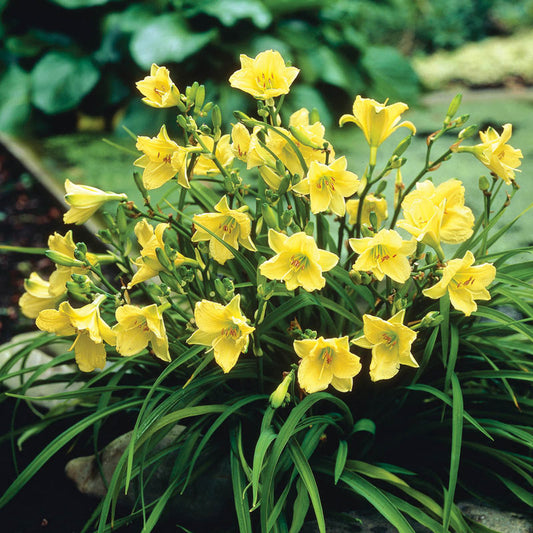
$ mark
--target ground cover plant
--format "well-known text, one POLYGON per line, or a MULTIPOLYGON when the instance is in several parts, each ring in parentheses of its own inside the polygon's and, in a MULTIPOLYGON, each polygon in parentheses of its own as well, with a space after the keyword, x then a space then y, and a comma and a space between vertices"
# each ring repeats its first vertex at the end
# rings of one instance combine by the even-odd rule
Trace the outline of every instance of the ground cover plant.
POLYGON ((69 232, 51 234, 45 253, 57 266, 48 278, 32 272, 19 305, 43 333, 21 346, 0 370, 2 381, 15 377, 21 382, 7 394, 31 405, 40 416, 35 425, 17 429, 15 411, 13 439, 26 440, 38 429, 69 420, 73 421, 22 471, 0 499, 4 507, 37 471, 65 446, 88 439, 97 451, 106 444, 103 425, 129 421, 132 437, 107 485, 107 493, 88 520, 85 531, 109 531, 136 520, 146 532, 168 518, 194 531, 203 516, 177 519, 170 514, 178 496, 226 469, 232 504, 217 520, 220 530, 298 532, 306 520, 315 519, 319 531, 326 531, 326 516, 371 505, 401 532, 412 532, 415 522, 435 531, 487 531, 461 515, 455 496, 466 493, 512 506, 531 505, 533 484, 531 370, 532 269, 531 248, 492 250, 525 212, 496 230, 496 224, 520 193, 518 173, 523 153, 511 144, 512 126, 480 130, 458 114, 461 97, 455 97, 441 123, 427 139, 426 159, 417 173, 405 177, 402 173, 416 125, 401 118, 408 105, 356 97, 351 110, 340 117, 339 126, 361 128, 369 147, 367 168, 348 169, 346 158, 335 152, 316 109, 300 108, 287 117, 280 111, 300 73, 277 52, 269 49, 252 58, 241 54, 241 67, 229 77, 230 86, 255 98, 257 113, 235 111, 232 126, 223 124, 219 106, 205 99, 205 88, 197 83, 183 89, 174 83, 169 69, 155 64, 137 87, 152 112, 175 111, 180 134, 170 137, 165 124, 152 136, 136 136, 138 198, 66 181, 66 224, 82 224, 101 209, 106 225, 98 234, 109 251, 96 254, 69 232), (479 188, 466 192, 459 175, 433 183, 431 174, 453 157, 479 159, 479 188), (40 412, 29 389, 43 382, 46 369, 69 364, 67 372, 51 378, 67 388, 46 398, 61 401, 61 408, 40 412), (24 365, 31 349, 54 343, 59 354, 44 365, 24 365), (148 491, 151 479, 159 475, 164 464, 169 478, 161 494, 148 491), (134 494, 130 515, 117 515, 117 500, 124 493, 134 494), (484 212, 476 219, 464 199, 477 194, 483 197, 484 212), (389 154, 384 148, 397 129, 407 135, 389 154), (394 200, 387 205, 383 192, 394 188, 394 200))

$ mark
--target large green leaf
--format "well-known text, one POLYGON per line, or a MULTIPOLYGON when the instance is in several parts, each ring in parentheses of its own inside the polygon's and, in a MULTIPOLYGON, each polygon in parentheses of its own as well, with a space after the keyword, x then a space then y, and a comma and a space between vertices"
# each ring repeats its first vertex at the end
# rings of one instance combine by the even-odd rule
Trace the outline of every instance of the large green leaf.
POLYGON ((76 9, 101 5, 108 3, 116 0, 50 0, 50 1, 63 7, 69 9, 76 9))
POLYGON ((28 120, 30 111, 30 75, 15 65, 12 65, 2 77, 0 84, 0 131, 7 132, 11 132, 15 131, 28 120))
POLYGON ((272 17, 269 11, 260 0, 210 0, 201 7, 201 11, 216 18, 225 26, 232 26, 240 20, 248 18, 252 20, 253 24, 260 29, 264 29, 272 22, 272 17))
POLYGON ((189 29, 181 16, 177 14, 165 14, 155 18, 134 34, 130 46, 131 55, 140 67, 148 69, 152 63, 180 62, 199 51, 217 35, 217 29, 212 29, 206 32, 194 32, 189 29))
POLYGON ((400 54, 395 48, 386 46, 371 46, 366 49, 362 58, 362 63, 365 69, 372 80, 372 93, 374 97, 382 99, 389 98, 392 100, 404 100, 410 102, 416 100, 419 90, 419 86, 418 77, 407 59, 400 54))
POLYGON ((89 58, 80 58, 64 52, 49 52, 37 63, 31 73, 32 91, 32 103, 47 114, 54 114, 70 110, 76 107, 85 95, 91 91, 100 78, 100 72, 89 58))

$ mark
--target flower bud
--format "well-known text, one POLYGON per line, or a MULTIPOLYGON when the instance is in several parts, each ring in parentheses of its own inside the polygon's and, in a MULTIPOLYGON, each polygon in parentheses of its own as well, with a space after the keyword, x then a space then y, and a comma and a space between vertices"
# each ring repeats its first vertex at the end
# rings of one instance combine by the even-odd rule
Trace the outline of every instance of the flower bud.
POLYGON ((155 250, 156 255, 157 259, 163 268, 168 269, 166 270, 171 270, 173 269, 173 265, 166 254, 165 254, 164 250, 159 247, 158 246, 155 250))
POLYGON ((456 114, 461 103, 462 98, 462 94, 457 94, 452 100, 449 106, 444 122, 445 125, 449 124, 451 120, 455 115, 456 114))
POLYGON ((433 311, 427 313, 422 319, 420 323, 419 328, 425 328, 434 327, 440 324, 445 318, 437 311, 433 311))
POLYGON ((269 401, 272 408, 276 409, 285 405, 290 401, 290 396, 288 393, 288 389, 292 382, 294 378, 294 370, 291 370, 284 378, 283 380, 273 393, 271 395, 269 401))
POLYGON ((318 110, 315 108, 313 108, 310 113, 309 116, 309 123, 312 124, 319 122, 320 122, 320 118, 318 110))
POLYGON ((489 190, 490 186, 490 183, 487 177, 483 175, 484 176, 480 176, 478 184, 479 185, 479 189, 484 192, 489 190))
POLYGON ((234 111, 233 113, 235 117, 236 118, 246 126, 251 127, 255 126, 254 120, 244 113, 240 111, 234 111))
POLYGON ((412 135, 408 135, 398 144, 393 153, 393 157, 394 156, 400 157, 407 149, 410 146, 412 138, 412 135))
POLYGON ((460 131, 458 135, 458 139, 462 140, 471 137, 476 134, 478 130, 478 126, 474 124, 460 131))
POLYGON ((200 110, 205 100, 205 89, 204 85, 200 85, 197 90, 196 93, 194 100, 195 109, 200 110))
POLYGON ((466 123, 470 116, 469 114, 464 114, 466 115, 462 115, 455 120, 454 126, 457 127, 461 127, 466 123))
POLYGON ((275 229, 279 229, 279 224, 277 215, 273 209, 266 203, 261 204, 261 213, 268 227, 275 229))
POLYGON ((68 256, 59 252, 51 250, 46 250, 45 255, 55 263, 60 266, 73 267, 84 267, 85 263, 74 258, 68 256))
POLYGON ((322 145, 312 141, 299 127, 289 126, 289 130, 295 139, 305 146, 312 148, 317 150, 322 149, 322 145))

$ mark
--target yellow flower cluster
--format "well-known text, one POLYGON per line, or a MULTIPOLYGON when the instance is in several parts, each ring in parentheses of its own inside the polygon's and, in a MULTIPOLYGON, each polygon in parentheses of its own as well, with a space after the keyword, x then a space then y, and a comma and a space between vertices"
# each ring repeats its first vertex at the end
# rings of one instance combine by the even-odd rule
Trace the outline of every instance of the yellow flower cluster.
MULTIPOLYGON (((354 378, 366 367, 372 381, 392 379, 403 366, 419 367, 413 352, 418 321, 403 323, 412 311, 409 297, 423 299, 426 306, 448 294, 452 306, 469 317, 477 308, 476 300, 490 300, 487 288, 495 278, 496 268, 488 263, 478 264, 470 250, 461 258, 446 260, 442 245, 464 243, 474 234, 474 215, 466 204, 463 182, 453 178, 437 185, 421 178, 431 169, 427 168, 404 190, 399 167, 404 163, 394 155, 378 178, 373 176, 378 148, 401 126, 415 134, 416 126, 400 117, 408 108, 405 103, 383 104, 357 95, 352 113, 341 116, 339 124, 354 123, 361 129, 370 148, 369 166, 360 177, 349 170, 347 158, 337 156, 318 117, 304 108, 293 113, 284 128, 274 99, 287 94, 299 71, 286 63, 278 52, 268 50, 253 58, 241 55, 241 68, 230 77, 230 84, 256 98, 261 121, 242 115, 229 134, 222 134, 219 108, 203 106, 203 98, 190 99, 190 88, 182 95, 166 68, 153 64, 149 76, 136 84, 146 104, 155 108, 177 107, 180 111, 178 123, 184 132, 181 144, 171 139, 164 124, 156 137, 138 136, 136 147, 142 154, 133 164, 143 169, 141 190, 147 211, 138 208, 123 195, 66 182, 67 223, 83 223, 103 205, 114 200, 124 203, 116 218, 117 231, 106 236, 119 252, 108 255, 120 267, 121 290, 104 281, 96 256, 79 251, 70 233, 49 237, 49 256, 58 265, 48 281, 32 272, 20 303, 24 315, 35 318, 39 329, 75 339, 72 345, 80 370, 87 372, 106 365, 106 344, 126 358, 149 349, 160 361, 171 361, 167 327, 188 344, 205 346, 224 373, 230 372, 250 346, 260 356, 261 330, 267 306, 274 315, 278 299, 302 295, 321 306, 332 286, 344 283, 345 299, 356 298, 353 284, 365 282, 376 299, 371 314, 362 312, 362 323, 338 326, 337 336, 323 336, 314 330, 292 339, 299 387, 309 394, 332 387, 341 392, 352 391, 354 378), (153 208, 145 191, 159 188, 174 180, 180 195, 170 215, 153 208), (395 213, 388 229, 383 226, 389 215, 382 188, 370 189, 397 168, 395 213), (254 172, 264 180, 256 188, 240 179, 245 169, 254 172), (130 227, 136 236, 136 259, 123 250, 133 245, 126 235, 130 227), (212 128, 195 124, 212 109, 212 128), (439 257, 430 262, 423 245, 432 247, 439 257), (339 225, 339 240, 335 243, 329 222, 339 225), (66 299, 75 297, 85 305, 75 307, 66 299), (210 181, 207 193, 200 189, 202 180, 210 181), (165 319, 175 310, 180 320, 165 319), (351 344, 362 350, 357 355, 350 351, 351 344), (133 305, 130 299, 139 298, 144 305, 133 305), (246 272, 242 280, 238 274, 240 266, 246 272), (403 236, 395 228, 407 231, 403 236)), ((508 145, 512 126, 505 125, 501 137, 491 128, 481 134, 482 144, 470 148, 454 145, 449 151, 474 153, 495 175, 512 184, 522 153, 508 145)), ((296 370, 295 365, 283 380, 277 404, 282 405, 296 370)))

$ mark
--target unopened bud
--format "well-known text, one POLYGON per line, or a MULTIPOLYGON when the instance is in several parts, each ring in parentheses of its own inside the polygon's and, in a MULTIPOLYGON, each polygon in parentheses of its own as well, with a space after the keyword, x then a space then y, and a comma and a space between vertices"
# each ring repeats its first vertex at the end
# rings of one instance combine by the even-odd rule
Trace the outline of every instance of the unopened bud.
POLYGON ((457 112, 462 100, 462 94, 457 94, 452 100, 449 106, 444 122, 445 125, 449 124, 451 120, 455 115, 457 112))
POLYGON ((322 149, 322 145, 312 141, 299 127, 289 126, 289 130, 295 139, 305 146, 310 147, 317 150, 322 149))
POLYGON ((460 131, 458 135, 458 139, 462 140, 471 137, 476 134, 478 130, 478 126, 474 124, 460 131))
POLYGON ((290 396, 288 393, 288 389, 292 382, 294 378, 294 370, 291 370, 284 378, 283 380, 273 393, 270 396, 270 404, 272 408, 276 409, 285 405, 290 401, 290 396))
POLYGON ((75 267, 84 267, 85 263, 74 258, 72 258, 62 253, 51 250, 46 250, 45 255, 55 263, 60 266, 75 267))
POLYGON ((306 225, 304 229, 305 234, 311 236, 313 236, 314 230, 314 223, 311 221, 309 221, 306 225))
POLYGON ((480 176, 478 184, 479 185, 479 189, 484 192, 489 190, 490 186, 490 183, 487 177, 483 175, 484 176, 480 176))
POLYGON ((433 311, 427 313, 422 319, 420 323, 419 328, 423 328, 434 327, 440 324, 445 318, 437 311, 433 311))
POLYGON ((455 120, 454 125, 456 127, 461 127, 466 123, 470 116, 469 114, 466 114, 459 117, 455 120))
POLYGON ((261 204, 261 213, 265 222, 269 228, 279 229, 279 224, 277 215, 273 209, 266 203, 261 204))
POLYGON ((244 113, 240 111, 234 111, 233 113, 235 117, 236 118, 246 126, 251 127, 255 126, 254 120, 244 113))
POLYGON ((199 85, 194 99, 194 103, 196 110, 200 110, 205 100, 205 88, 203 85, 199 85))
POLYGON ((155 250, 156 255, 158 260, 162 267, 166 269, 167 270, 172 270, 173 266, 167 255, 165 254, 164 250, 159 247, 158 246, 155 250))
POLYGON ((393 153, 393 157, 394 156, 400 157, 407 149, 410 146, 412 138, 412 135, 408 135, 398 144, 393 153))
POLYGON ((176 120, 179 126, 183 128, 183 129, 187 129, 188 127, 188 122, 186 117, 182 115, 178 115, 176 120))
POLYGON ((312 124, 319 122, 320 122, 320 118, 318 110, 315 108, 313 108, 310 113, 309 116, 309 123, 312 124))

